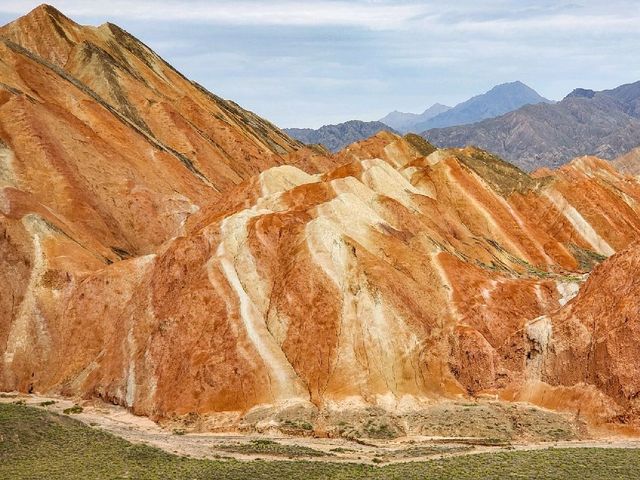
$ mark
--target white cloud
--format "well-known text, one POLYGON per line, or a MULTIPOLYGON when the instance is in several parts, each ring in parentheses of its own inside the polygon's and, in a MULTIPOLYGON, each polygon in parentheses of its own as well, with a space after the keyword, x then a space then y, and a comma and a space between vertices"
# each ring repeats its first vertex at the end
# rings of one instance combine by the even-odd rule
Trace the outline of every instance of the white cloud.
POLYGON ((458 31, 473 34, 508 34, 540 33, 544 31, 562 33, 580 31, 593 33, 603 31, 637 31, 640 16, 628 13, 624 15, 603 15, 561 14, 538 16, 530 18, 516 19, 510 18, 490 20, 462 21, 450 26, 458 31))
MULTIPOLYGON (((427 14, 427 9, 424 5, 400 2, 365 2, 340 0, 296 1, 287 0, 265 1, 246 0, 182 1, 173 0, 165 1, 139 0, 135 2, 122 0, 98 1, 74 0, 59 0, 54 6, 70 17, 95 17, 124 18, 132 20, 170 21, 236 25, 318 26, 334 26, 357 27, 381 30, 401 28, 413 18, 427 14)), ((17 15, 24 14, 39 3, 28 0, 16 0, 4 5, 0 5, 0 11, 17 15)))

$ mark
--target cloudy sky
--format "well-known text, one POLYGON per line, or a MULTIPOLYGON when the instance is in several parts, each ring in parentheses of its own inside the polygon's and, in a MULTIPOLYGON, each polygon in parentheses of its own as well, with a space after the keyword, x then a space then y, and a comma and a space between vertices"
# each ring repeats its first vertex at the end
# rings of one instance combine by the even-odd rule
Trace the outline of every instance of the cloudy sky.
MULTIPOLYGON (((453 105, 496 84, 516 80, 523 81, 548 98, 559 99, 575 87, 602 89, 640 80, 640 3, 636 0, 578 0, 574 2, 543 0, 458 0, 454 1, 378 0, 281 0, 265 1, 243 0, 144 0, 128 1, 50 0, 54 6, 80 23, 99 25, 107 20, 116 23, 138 37, 182 72, 223 97, 232 99, 283 127, 314 127, 353 119, 376 120, 392 110, 420 112, 435 102, 453 105)), ((40 2, 27 0, 0 0, 0 20, 3 24, 29 11, 40 2)))

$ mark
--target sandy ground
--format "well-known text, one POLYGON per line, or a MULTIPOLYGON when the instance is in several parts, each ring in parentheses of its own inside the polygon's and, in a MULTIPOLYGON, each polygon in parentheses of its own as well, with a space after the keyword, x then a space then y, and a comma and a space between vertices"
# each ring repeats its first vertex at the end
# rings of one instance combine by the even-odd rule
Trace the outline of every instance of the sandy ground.
MULTIPOLYGON (((144 443, 178 455, 209 459, 232 458, 243 460, 265 459, 276 460, 291 458, 321 461, 373 463, 388 463, 425 460, 450 456, 493 452, 555 448, 574 448, 587 447, 610 448, 640 448, 640 438, 616 437, 612 436, 595 440, 584 440, 529 443, 515 443, 499 446, 473 445, 473 439, 461 439, 430 437, 404 437, 391 440, 369 440, 359 441, 337 438, 292 437, 281 435, 263 435, 228 433, 180 433, 164 428, 147 418, 134 415, 124 408, 109 404, 92 402, 81 402, 83 413, 73 414, 74 418, 94 428, 98 428, 135 443, 144 443), (253 454, 227 451, 230 446, 238 450, 251 446, 257 440, 270 440, 284 446, 309 448, 326 453, 326 456, 312 456, 280 454, 276 455, 261 453, 253 454)), ((1 393, 0 403, 11 403, 19 401, 60 414, 66 409, 76 404, 73 400, 59 397, 49 397, 11 393, 1 393), (43 406, 39 404, 49 401, 56 401, 51 405, 43 406)))

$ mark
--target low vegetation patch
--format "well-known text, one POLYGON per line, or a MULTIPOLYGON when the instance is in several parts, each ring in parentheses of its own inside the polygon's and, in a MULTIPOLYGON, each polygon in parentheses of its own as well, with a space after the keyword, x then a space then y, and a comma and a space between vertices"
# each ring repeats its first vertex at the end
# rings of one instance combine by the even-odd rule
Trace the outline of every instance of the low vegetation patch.
POLYGON ((440 442, 449 444, 453 442, 464 445, 469 446, 510 446, 511 444, 509 441, 503 438, 456 438, 454 439, 450 439, 434 440, 434 442, 440 442))
POLYGON ((74 406, 67 408, 63 410, 63 413, 68 414, 78 414, 83 412, 83 408, 82 407, 78 405, 74 405, 74 406))
POLYGON ((606 259, 607 257, 591 250, 586 249, 582 248, 577 245, 572 243, 568 245, 571 252, 578 261, 580 270, 586 272, 590 271, 597 265, 606 259))
POLYGON ((285 420, 281 422, 280 427, 281 429, 286 430, 298 431, 309 432, 313 431, 313 427, 312 424, 306 421, 298 420, 285 420))
POLYGON ((514 192, 526 193, 547 181, 531 177, 526 173, 514 165, 505 161, 497 156, 474 147, 469 147, 462 149, 451 150, 460 161, 488 183, 496 192, 506 198, 514 192))
POLYGON ((397 437, 399 435, 397 431, 392 427, 388 424, 383 421, 375 420, 369 420, 364 426, 364 431, 365 435, 369 438, 384 439, 389 439, 397 437))
MULTIPOLYGON (((640 471, 640 451, 632 449, 595 449, 585 448, 508 452, 451 457, 423 462, 408 462, 381 466, 317 461, 269 461, 201 460, 177 456, 145 445, 133 444, 100 430, 91 428, 68 416, 54 414, 46 410, 21 405, 0 404, 0 478, 17 480, 36 479, 58 480, 95 479, 107 480, 128 478, 140 480, 173 479, 207 480, 216 479, 264 479, 273 480, 299 478, 310 479, 451 479, 495 479, 516 478, 596 480, 605 478, 613 480, 637 478, 640 471)), ((261 443, 259 448, 275 449, 273 443, 261 443)))
POLYGON ((332 455, 334 454, 324 452, 304 446, 283 444, 267 439, 260 439, 244 443, 237 443, 220 445, 216 445, 213 449, 231 453, 238 453, 248 455, 259 455, 280 456, 289 458, 308 457, 318 457, 332 455))
POLYGON ((439 455, 456 453, 473 450, 473 447, 469 445, 447 446, 433 445, 435 446, 417 446, 391 452, 394 458, 407 458, 426 457, 439 455))
POLYGON ((406 135, 405 134, 404 139, 410 144, 422 155, 426 157, 437 150, 435 146, 422 137, 412 133, 410 133, 406 135))

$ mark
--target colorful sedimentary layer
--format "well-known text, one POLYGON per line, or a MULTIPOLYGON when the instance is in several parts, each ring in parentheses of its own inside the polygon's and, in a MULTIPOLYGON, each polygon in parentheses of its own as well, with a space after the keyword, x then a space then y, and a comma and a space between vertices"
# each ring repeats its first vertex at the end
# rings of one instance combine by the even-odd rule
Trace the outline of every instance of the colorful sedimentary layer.
POLYGON ((114 26, 80 27, 48 7, 42 7, 0 30, 2 57, 0 68, 0 281, 5 286, 0 299, 0 389, 104 398, 160 420, 193 413, 228 418, 230 427, 256 408, 270 406, 319 412, 346 407, 376 406, 390 410, 419 408, 442 400, 490 394, 506 400, 524 400, 561 410, 581 410, 591 421, 637 423, 640 385, 637 287, 638 247, 633 244, 640 231, 640 182, 594 157, 579 158, 558 170, 528 174, 476 148, 437 150, 419 137, 382 133, 333 155, 296 144, 265 121, 194 86, 137 41, 114 26), (94 73, 108 64, 115 76, 94 73))

